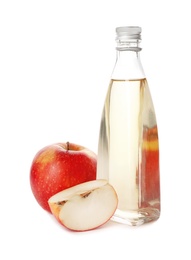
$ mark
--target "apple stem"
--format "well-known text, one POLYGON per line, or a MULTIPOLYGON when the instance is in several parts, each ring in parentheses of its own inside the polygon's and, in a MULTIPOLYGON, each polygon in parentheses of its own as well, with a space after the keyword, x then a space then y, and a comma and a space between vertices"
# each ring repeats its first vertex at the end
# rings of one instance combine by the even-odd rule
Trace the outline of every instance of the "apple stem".
POLYGON ((65 143, 67 144, 67 152, 69 149, 69 142, 65 143))

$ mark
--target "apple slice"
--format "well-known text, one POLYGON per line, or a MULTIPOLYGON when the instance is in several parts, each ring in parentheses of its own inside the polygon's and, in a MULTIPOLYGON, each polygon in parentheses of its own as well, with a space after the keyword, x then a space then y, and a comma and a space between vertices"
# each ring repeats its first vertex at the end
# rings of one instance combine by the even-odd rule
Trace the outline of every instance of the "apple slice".
POLYGON ((91 230, 102 225, 108 221, 112 216, 117 208, 118 200, 117 195, 113 187, 105 180, 93 180, 72 187, 64 190, 58 193, 51 197, 48 201, 50 208, 53 214, 58 220, 62 224, 70 230, 81 231, 91 230))

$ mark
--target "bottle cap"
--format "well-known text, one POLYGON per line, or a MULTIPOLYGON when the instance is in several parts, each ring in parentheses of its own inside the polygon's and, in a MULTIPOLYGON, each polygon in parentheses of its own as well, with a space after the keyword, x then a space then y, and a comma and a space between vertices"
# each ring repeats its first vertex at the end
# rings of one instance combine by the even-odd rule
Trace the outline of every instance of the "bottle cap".
POLYGON ((124 39, 129 40, 141 40, 141 34, 142 30, 141 27, 135 26, 125 26, 123 27, 117 27, 116 30, 117 36, 116 40, 120 40, 124 39))

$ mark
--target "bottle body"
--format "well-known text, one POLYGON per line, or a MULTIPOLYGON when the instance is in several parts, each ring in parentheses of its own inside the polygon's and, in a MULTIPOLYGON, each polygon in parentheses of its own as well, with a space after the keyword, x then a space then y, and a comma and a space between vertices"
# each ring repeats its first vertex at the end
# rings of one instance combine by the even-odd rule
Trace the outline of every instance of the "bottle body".
MULTIPOLYGON (((107 179, 111 185, 115 188, 118 196, 118 207, 112 219, 119 222, 131 225, 138 225, 158 219, 160 215, 160 191, 159 168, 159 150, 157 124, 154 108, 148 84, 142 69, 138 64, 139 69, 131 75, 123 75, 119 73, 120 64, 114 71, 108 90, 106 97, 102 115, 98 148, 98 156, 97 179, 107 179)), ((136 57, 138 55, 132 54, 136 57)), ((127 55, 131 55, 129 52, 127 55)))

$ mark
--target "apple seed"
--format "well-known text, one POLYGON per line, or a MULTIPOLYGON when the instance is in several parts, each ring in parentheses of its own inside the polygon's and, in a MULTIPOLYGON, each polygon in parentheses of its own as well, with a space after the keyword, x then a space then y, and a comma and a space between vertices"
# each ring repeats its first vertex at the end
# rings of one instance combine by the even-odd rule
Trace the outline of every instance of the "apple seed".
POLYGON ((88 191, 80 195, 82 198, 86 198, 90 195, 92 191, 88 191))
POLYGON ((61 201, 57 202, 57 205, 61 206, 65 204, 67 201, 61 201))

